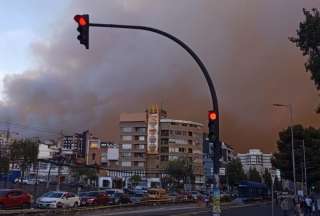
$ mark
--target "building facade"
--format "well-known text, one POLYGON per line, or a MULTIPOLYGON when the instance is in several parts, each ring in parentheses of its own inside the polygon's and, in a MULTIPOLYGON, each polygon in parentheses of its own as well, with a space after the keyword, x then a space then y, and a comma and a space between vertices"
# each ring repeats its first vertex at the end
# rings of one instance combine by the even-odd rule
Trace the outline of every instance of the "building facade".
POLYGON ((241 162, 244 170, 246 173, 251 169, 255 168, 260 174, 264 173, 265 169, 269 169, 268 170, 272 169, 272 164, 271 162, 272 154, 266 154, 261 151, 262 150, 256 149, 249 149, 249 151, 248 153, 240 154, 237 155, 241 162))
POLYGON ((120 115, 120 132, 119 155, 119 161, 120 169, 138 175, 145 176, 146 156, 146 150, 147 128, 147 118, 146 113, 124 113, 120 115))
POLYGON ((149 179, 160 182, 161 177, 165 177, 165 170, 170 160, 174 160, 180 158, 187 158, 192 162, 196 183, 204 183, 203 179, 202 136, 203 125, 192 121, 178 120, 167 118, 167 113, 156 106, 154 106, 145 112, 141 113, 125 113, 120 115, 120 138, 119 151, 120 157, 119 162, 121 170, 140 175, 149 179))

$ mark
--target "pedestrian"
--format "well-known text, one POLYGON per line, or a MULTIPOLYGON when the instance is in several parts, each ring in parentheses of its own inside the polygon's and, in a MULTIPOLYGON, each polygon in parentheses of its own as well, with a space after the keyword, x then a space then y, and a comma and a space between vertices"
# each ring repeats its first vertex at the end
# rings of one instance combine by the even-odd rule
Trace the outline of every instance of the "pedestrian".
POLYGON ((280 203, 280 207, 283 213, 283 216, 289 216, 289 212, 291 208, 290 205, 291 202, 292 204, 291 200, 290 202, 288 197, 284 197, 281 201, 280 203))
POLYGON ((308 195, 305 199, 305 204, 304 202, 305 206, 305 216, 311 216, 312 210, 312 200, 308 195))

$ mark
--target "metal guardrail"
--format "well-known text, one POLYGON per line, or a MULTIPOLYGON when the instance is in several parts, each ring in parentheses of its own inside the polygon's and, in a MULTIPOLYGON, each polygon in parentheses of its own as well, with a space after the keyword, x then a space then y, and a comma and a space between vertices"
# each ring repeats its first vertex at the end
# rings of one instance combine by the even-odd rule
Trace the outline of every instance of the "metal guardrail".
POLYGON ((194 203, 194 201, 174 201, 166 199, 167 200, 153 200, 143 201, 139 203, 135 204, 123 204, 119 205, 101 206, 90 206, 74 208, 50 209, 34 209, 12 210, 0 210, 0 215, 9 216, 42 216, 67 215, 69 216, 74 215, 78 215, 85 212, 92 211, 99 211, 106 210, 106 211, 114 209, 119 209, 126 208, 130 209, 136 207, 150 206, 157 205, 168 205, 183 204, 194 203))

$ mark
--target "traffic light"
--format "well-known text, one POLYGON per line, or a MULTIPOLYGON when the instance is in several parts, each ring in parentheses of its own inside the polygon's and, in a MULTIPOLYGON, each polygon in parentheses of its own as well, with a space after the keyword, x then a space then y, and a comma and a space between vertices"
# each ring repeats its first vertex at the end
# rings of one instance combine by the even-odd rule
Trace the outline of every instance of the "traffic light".
POLYGON ((210 142, 211 142, 218 139, 218 116, 216 112, 214 111, 208 111, 208 124, 209 132, 208 137, 210 142))
POLYGON ((213 111, 209 111, 208 114, 208 123, 209 131, 208 135, 209 143, 211 143, 213 155, 214 171, 214 173, 218 173, 219 171, 220 163, 220 159, 222 155, 221 142, 220 144, 219 137, 219 120, 217 112, 213 111))
POLYGON ((74 20, 78 23, 78 27, 77 29, 80 34, 79 34, 77 38, 80 42, 80 44, 82 44, 87 48, 85 49, 89 49, 89 15, 87 14, 83 14, 85 15, 78 15, 74 16, 74 20))

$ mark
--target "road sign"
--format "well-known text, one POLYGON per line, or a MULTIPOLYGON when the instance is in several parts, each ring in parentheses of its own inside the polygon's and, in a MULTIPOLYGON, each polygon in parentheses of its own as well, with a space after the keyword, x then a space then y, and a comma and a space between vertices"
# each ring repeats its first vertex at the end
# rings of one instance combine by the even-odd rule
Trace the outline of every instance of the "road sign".
POLYGON ((221 176, 225 176, 226 172, 226 169, 224 168, 219 168, 219 175, 221 176))

